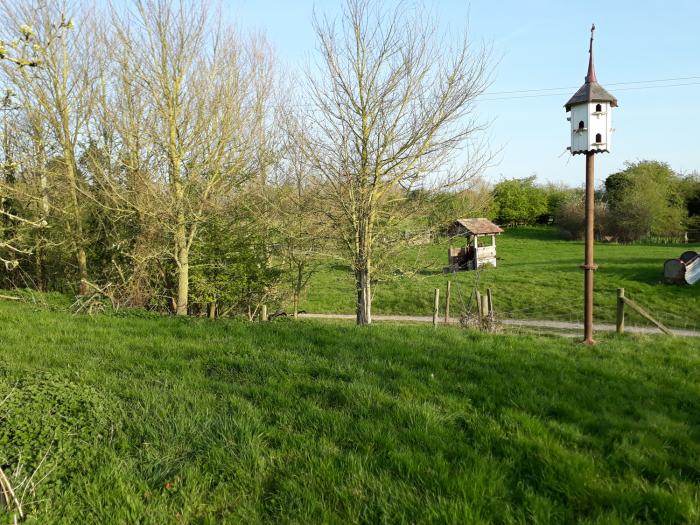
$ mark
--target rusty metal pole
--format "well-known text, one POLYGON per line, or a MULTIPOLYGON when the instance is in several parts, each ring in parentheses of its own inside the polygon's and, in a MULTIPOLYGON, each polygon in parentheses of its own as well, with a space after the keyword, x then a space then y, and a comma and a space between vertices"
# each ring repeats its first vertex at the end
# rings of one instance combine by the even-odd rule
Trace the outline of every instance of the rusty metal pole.
POLYGON ((593 337, 593 296, 594 272, 597 268, 594 263, 594 227, 595 221, 594 198, 594 152, 589 150, 586 154, 586 188, 585 203, 586 225, 585 243, 584 284, 584 338, 583 343, 591 345, 595 344, 593 337))

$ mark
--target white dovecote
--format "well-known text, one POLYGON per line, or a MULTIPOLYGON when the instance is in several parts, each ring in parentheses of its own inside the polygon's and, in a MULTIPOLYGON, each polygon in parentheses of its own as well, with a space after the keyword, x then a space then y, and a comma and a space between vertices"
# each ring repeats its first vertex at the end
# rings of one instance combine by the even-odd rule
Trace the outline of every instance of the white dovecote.
POLYGON ((612 127, 612 108, 617 107, 617 99, 605 90, 597 81, 594 65, 593 52, 593 43, 595 26, 593 24, 591 31, 588 72, 585 78, 585 82, 565 105, 566 111, 570 113, 571 144, 569 148, 572 154, 607 152, 611 151, 612 127))

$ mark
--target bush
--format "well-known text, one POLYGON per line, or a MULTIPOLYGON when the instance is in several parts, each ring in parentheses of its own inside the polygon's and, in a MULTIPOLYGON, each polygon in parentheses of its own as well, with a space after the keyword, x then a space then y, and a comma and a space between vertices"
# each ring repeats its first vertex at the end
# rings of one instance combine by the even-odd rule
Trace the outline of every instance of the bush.
POLYGON ((478 180, 468 189, 455 192, 437 192, 429 197, 427 204, 428 225, 437 232, 446 232, 456 219, 474 217, 491 217, 492 203, 493 198, 488 184, 484 181, 478 180))
POLYGON ((535 175, 521 179, 507 179, 497 184, 493 190, 494 208, 494 215, 499 223, 508 225, 519 224, 531 224, 536 222, 548 212, 548 206, 547 195, 544 189, 535 185, 535 175))
MULTIPOLYGON (((584 240, 586 227, 585 206, 585 193, 580 190, 576 190, 559 203, 555 212, 554 221, 566 239, 577 240, 584 240)), ((607 206, 604 202, 597 200, 595 203, 595 234, 597 238, 604 237, 606 233, 610 219, 607 206)))
POLYGON ((641 161, 636 163, 626 163, 626 170, 610 175, 605 182, 605 199, 611 212, 606 232, 621 241, 629 242, 651 237, 675 239, 680 239, 684 235, 687 212, 680 186, 680 178, 664 163, 653 161, 641 161))
MULTIPOLYGON (((201 311, 205 305, 215 305, 216 311, 233 315, 251 315, 263 302, 276 303, 272 294, 280 278, 280 271, 271 265, 270 247, 266 241, 265 230, 250 217, 227 215, 212 218, 203 225, 190 269, 191 285, 190 295, 193 303, 200 306, 201 311)), ((214 315, 215 311, 210 311, 210 315, 214 315)))
POLYGON ((585 202, 583 194, 562 201, 558 205, 555 212, 554 222, 559 228, 564 236, 569 239, 583 239, 585 232, 585 202))
POLYGON ((565 207, 573 201, 582 198, 582 190, 574 188, 570 188, 562 184, 549 183, 541 187, 545 194, 547 203, 547 212, 539 218, 539 222, 547 224, 557 222, 557 217, 561 207, 565 207))

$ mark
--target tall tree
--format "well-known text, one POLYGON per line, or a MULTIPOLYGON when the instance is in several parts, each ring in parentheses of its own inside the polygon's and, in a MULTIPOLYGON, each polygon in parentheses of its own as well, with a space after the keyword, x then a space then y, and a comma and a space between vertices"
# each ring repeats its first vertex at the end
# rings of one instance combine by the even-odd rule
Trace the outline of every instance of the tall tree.
POLYGON ((292 296, 292 309, 294 318, 298 317, 301 298, 312 276, 320 265, 319 255, 323 254, 328 243, 329 231, 323 217, 319 212, 323 204, 319 199, 321 188, 319 178, 305 154, 307 136, 303 119, 295 112, 287 111, 282 120, 285 136, 281 156, 281 161, 277 163, 275 185, 267 192, 273 235, 280 257, 284 262, 286 279, 292 296))
POLYGON ((148 204, 161 215, 161 222, 172 242, 172 256, 177 269, 176 314, 186 316, 188 309, 190 252, 202 221, 211 208, 217 206, 225 196, 257 173, 260 159, 260 138, 264 136, 265 119, 261 117, 260 107, 265 107, 269 93, 261 88, 260 75, 267 74, 265 50, 253 39, 245 46, 237 32, 219 27, 203 1, 134 0, 136 22, 140 31, 128 31, 134 21, 124 18, 115 22, 119 45, 133 67, 133 83, 143 89, 144 102, 148 108, 145 133, 153 150, 149 170, 160 190, 154 193, 148 204))
POLYGON ((490 155, 475 142, 482 128, 473 117, 475 101, 488 85, 490 63, 488 50, 484 47, 474 50, 465 35, 456 48, 451 48, 421 10, 407 9, 404 4, 387 10, 381 2, 373 0, 346 0, 338 28, 333 20, 315 17, 314 23, 321 54, 317 70, 309 73, 308 87, 313 108, 307 116, 310 127, 305 149, 312 165, 324 179, 321 189, 325 213, 342 239, 355 279, 357 324, 371 324, 372 280, 377 249, 388 229, 406 217, 411 207, 407 205, 412 189, 430 186, 446 187, 463 184, 481 171, 490 155), (447 172, 448 164, 460 150, 470 145, 467 164, 458 171, 447 172))
POLYGON ((85 293, 88 276, 87 251, 88 237, 85 231, 84 202, 80 195, 85 183, 78 169, 80 141, 92 110, 95 80, 92 55, 88 43, 90 12, 82 5, 69 1, 29 0, 25 2, 3 3, 3 13, 11 26, 18 27, 23 37, 14 47, 21 49, 19 67, 3 64, 3 73, 18 94, 29 115, 36 136, 46 134, 57 156, 56 173, 66 184, 61 184, 65 197, 60 203, 60 216, 77 263, 80 294, 85 293), (74 25, 73 16, 80 14, 81 20, 74 25))

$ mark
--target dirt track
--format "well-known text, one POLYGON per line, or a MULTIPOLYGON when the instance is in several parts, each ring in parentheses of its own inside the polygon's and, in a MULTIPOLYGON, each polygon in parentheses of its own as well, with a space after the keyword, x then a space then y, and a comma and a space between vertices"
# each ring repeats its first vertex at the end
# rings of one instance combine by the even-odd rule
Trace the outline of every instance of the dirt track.
MULTIPOLYGON (((583 330, 583 324, 563 321, 529 320, 506 319, 501 321, 506 326, 536 329, 557 330, 583 330)), ((385 322, 407 322, 432 323, 432 317, 428 316, 379 315, 373 315, 371 320, 385 322)), ((339 314, 305 313, 299 316, 305 318, 355 320, 355 314, 339 314)), ((630 333, 649 334, 661 334, 662 332, 656 328, 625 325, 625 331, 630 333)), ((689 337, 700 337, 700 331, 677 329, 671 329, 675 335, 689 337)), ((601 324, 595 323, 593 331, 604 332, 615 332, 615 324, 601 324)), ((450 324, 458 324, 458 318, 450 318, 450 324)), ((444 318, 440 318, 440 323, 444 324, 444 318)))

